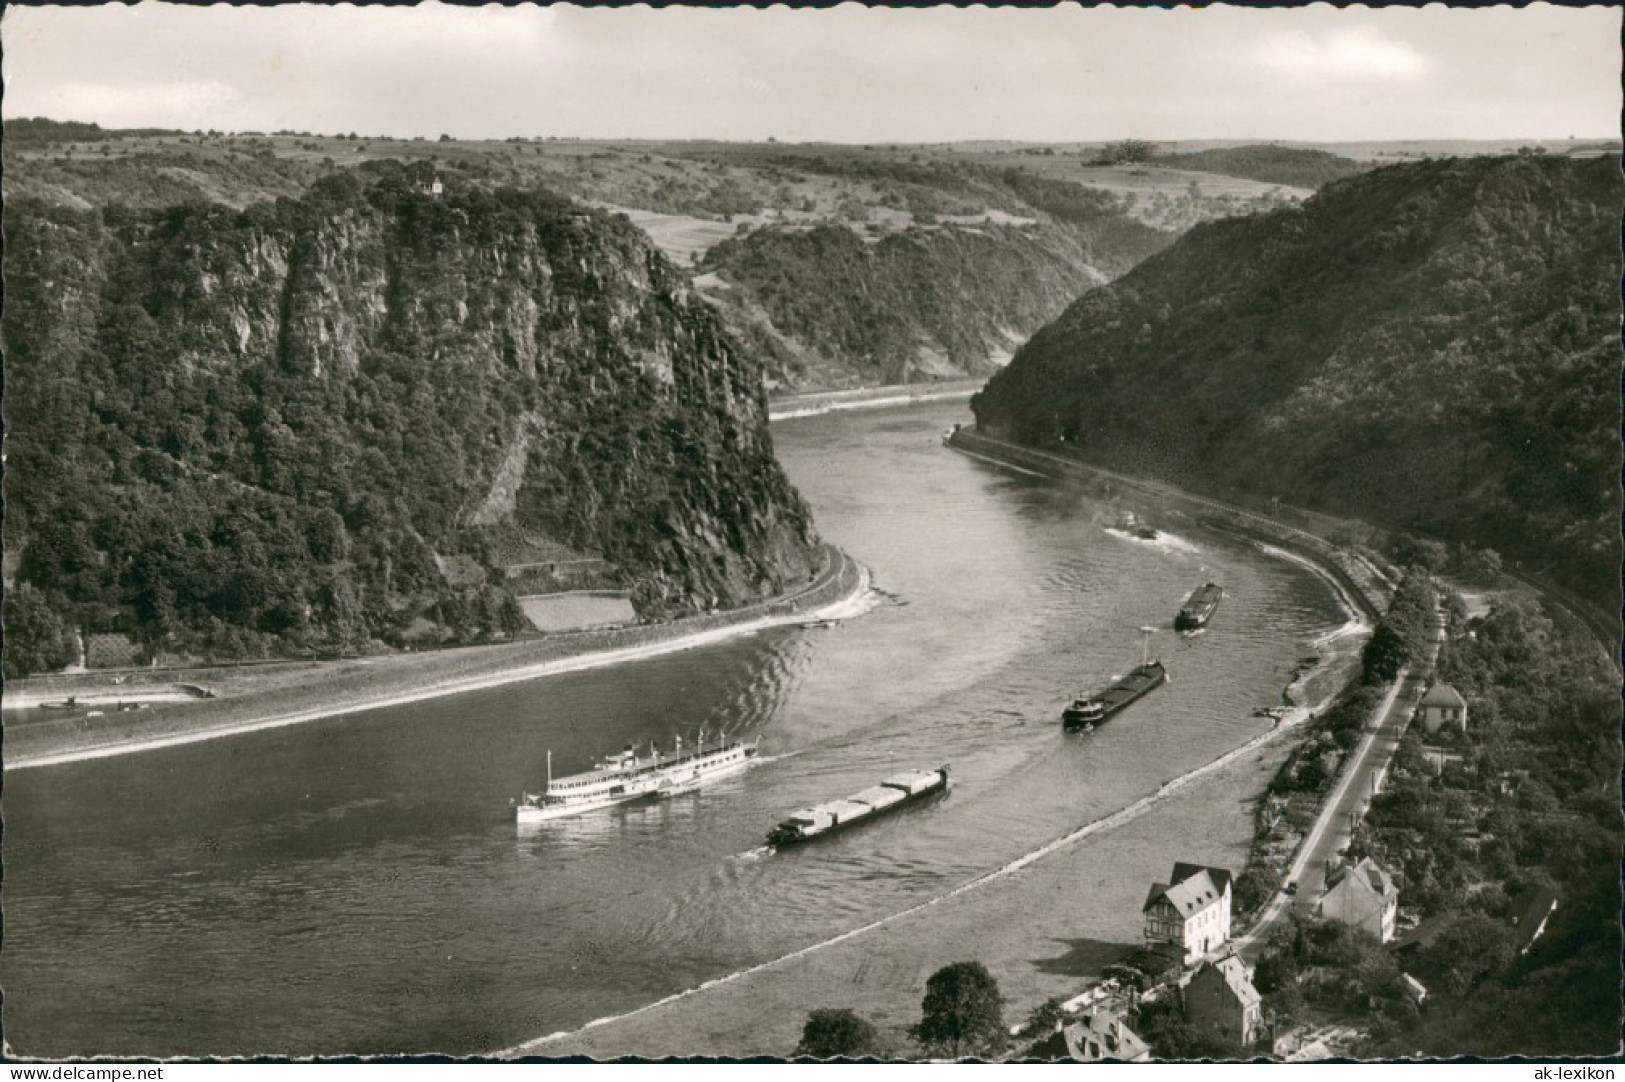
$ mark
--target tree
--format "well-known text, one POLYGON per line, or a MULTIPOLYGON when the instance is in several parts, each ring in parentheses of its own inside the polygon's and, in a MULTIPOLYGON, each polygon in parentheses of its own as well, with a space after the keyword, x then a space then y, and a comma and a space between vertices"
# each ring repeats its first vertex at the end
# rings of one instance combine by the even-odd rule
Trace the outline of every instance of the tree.
POLYGON ((795 1055, 821 1059, 842 1058, 856 1058, 877 1054, 878 1038, 873 1025, 849 1009, 821 1008, 811 1012, 806 1021, 795 1055))
POLYGON ((1107 144, 1100 152, 1098 162, 1102 164, 1129 164, 1148 161, 1155 155, 1154 147, 1147 141, 1131 139, 1107 144))
POLYGON ((1004 1001, 996 981, 982 963, 966 961, 941 968, 928 980, 923 1000, 921 1021, 910 1029, 910 1034, 932 1056, 956 1059, 965 1057, 992 1058, 1005 1049, 1009 1039, 1003 1019, 1004 1001))
POLYGON ((75 648, 72 632, 45 594, 25 582, 8 592, 4 605, 4 673, 7 678, 17 678, 31 674, 62 668, 74 660, 75 648))
POLYGON ((1392 680, 1406 663, 1407 653, 1405 639, 1389 624, 1385 622, 1379 625, 1367 643, 1362 654, 1362 665, 1366 683, 1380 683, 1392 680))

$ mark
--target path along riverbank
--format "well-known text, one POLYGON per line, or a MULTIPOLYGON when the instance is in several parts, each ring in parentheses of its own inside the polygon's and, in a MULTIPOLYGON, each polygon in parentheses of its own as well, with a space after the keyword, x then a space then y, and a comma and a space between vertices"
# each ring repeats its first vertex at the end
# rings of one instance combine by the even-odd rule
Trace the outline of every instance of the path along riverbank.
MULTIPOLYGON (((150 710, 93 717, 77 713, 6 725, 5 769, 9 772, 158 749, 395 706, 684 650, 805 620, 843 619, 862 614, 869 606, 869 571, 834 546, 826 546, 823 568, 806 587, 746 607, 662 623, 547 636, 519 642, 330 662, 296 663, 130 674, 121 692, 134 702, 142 683, 184 681, 208 687, 215 697, 176 704, 152 702, 150 710)), ((45 683, 53 699, 82 694, 108 694, 111 676, 85 676, 83 689, 68 679, 18 682, 6 692, 40 698, 45 683)))

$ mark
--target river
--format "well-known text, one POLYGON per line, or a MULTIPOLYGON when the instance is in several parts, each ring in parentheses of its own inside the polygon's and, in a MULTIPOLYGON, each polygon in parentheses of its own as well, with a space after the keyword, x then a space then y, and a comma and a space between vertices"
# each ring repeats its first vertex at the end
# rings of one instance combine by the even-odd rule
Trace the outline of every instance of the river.
MULTIPOLYGON (((491 1051, 629 1010, 928 900, 1135 800, 1269 728, 1253 708, 1275 702, 1296 658, 1342 617, 1327 587, 1304 569, 1170 517, 1156 543, 1109 532, 1118 511, 1082 490, 1003 470, 944 449, 939 431, 966 416, 961 402, 820 416, 774 425, 777 451, 827 536, 871 568, 883 595, 872 613, 832 629, 785 628, 678 654, 292 728, 13 775, 5 783, 5 950, 0 959, 6 1041, 19 1055, 314 1055, 491 1051), (669 803, 598 812, 520 832, 508 798, 540 783, 550 748, 556 774, 586 768, 594 753, 700 730, 762 734, 763 761, 746 772, 669 803), (951 763, 956 789, 946 798, 793 851, 764 855, 759 839, 787 811, 864 788, 892 771, 951 763), (1137 663, 1145 625, 1173 680, 1092 735, 1063 736, 1057 715, 1069 696, 1137 663), (1230 592, 1206 634, 1176 637, 1170 622, 1185 593, 1212 577, 1230 592)), ((1180 853, 1196 861, 1219 844, 1198 813, 1181 823, 1180 853)), ((1068 904, 1089 905, 1088 882, 1068 904)))

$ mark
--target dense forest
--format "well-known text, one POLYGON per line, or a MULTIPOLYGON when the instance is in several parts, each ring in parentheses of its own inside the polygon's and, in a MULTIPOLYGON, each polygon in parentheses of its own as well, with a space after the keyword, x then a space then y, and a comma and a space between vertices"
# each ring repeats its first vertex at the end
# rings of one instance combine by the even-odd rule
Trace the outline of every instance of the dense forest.
POLYGON ((1300 207, 1204 224, 1112 285, 1087 294, 1028 342, 972 403, 980 423, 1029 444, 1064 444, 1097 461, 1213 489, 1252 492, 1494 550, 1611 607, 1618 590, 1618 169, 1610 159, 1568 160, 1527 157, 1436 160, 1384 168, 1327 187, 1300 207))
POLYGON ((541 192, 454 186, 431 194, 432 171, 386 163, 320 180, 305 196, 237 209, 194 203, 163 210, 70 209, 14 200, 8 207, 6 546, 18 586, 8 608, 7 671, 60 664, 69 629, 125 632, 161 650, 218 657, 406 642, 414 628, 465 641, 509 633, 521 624, 496 551, 515 534, 607 561, 622 575, 641 614, 660 615, 749 600, 808 578, 816 557, 809 513, 772 458, 759 370, 670 263, 625 221, 541 192))

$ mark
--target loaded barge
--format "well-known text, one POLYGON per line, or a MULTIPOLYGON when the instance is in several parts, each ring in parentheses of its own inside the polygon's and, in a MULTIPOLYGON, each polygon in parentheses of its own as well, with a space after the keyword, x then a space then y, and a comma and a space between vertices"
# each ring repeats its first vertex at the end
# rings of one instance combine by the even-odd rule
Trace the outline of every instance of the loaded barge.
POLYGON ((1079 696, 1061 713, 1064 728, 1090 731, 1152 690, 1167 682, 1168 676, 1162 660, 1149 660, 1149 639, 1154 628, 1140 628, 1144 635, 1141 664, 1124 676, 1116 677, 1105 687, 1091 695, 1079 696))
POLYGON ((797 811, 767 834, 767 845, 779 847, 808 841, 945 792, 949 787, 949 769, 946 765, 934 771, 922 771, 896 775, 845 799, 797 811))
POLYGON ((1186 600, 1175 620, 1175 630, 1197 630, 1205 627, 1224 596, 1224 590, 1222 586, 1211 581, 1194 591, 1186 600))
POLYGON ((702 733, 697 747, 685 751, 679 736, 671 753, 662 753, 651 744, 648 756, 639 757, 629 743, 620 754, 598 761, 591 771, 555 779, 551 775, 551 752, 547 752, 548 774, 545 790, 539 794, 524 793, 516 803, 516 821, 521 824, 541 822, 640 799, 656 799, 693 791, 706 781, 744 769, 757 754, 757 741, 737 739, 707 744, 702 733))

